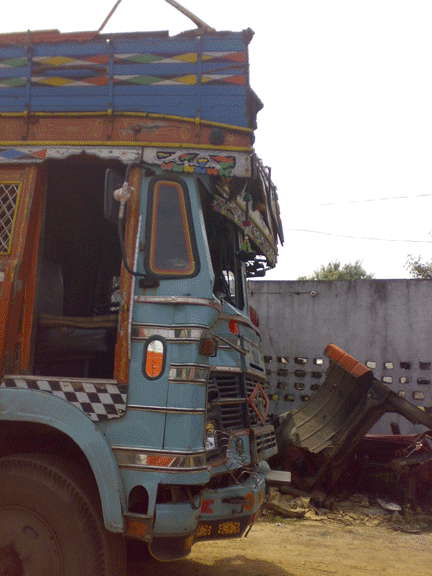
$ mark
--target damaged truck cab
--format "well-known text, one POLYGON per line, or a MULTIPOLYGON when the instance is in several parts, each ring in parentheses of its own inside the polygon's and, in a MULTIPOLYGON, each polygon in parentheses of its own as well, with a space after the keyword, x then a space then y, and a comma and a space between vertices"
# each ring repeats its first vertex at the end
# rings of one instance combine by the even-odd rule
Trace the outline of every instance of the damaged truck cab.
POLYGON ((281 229, 276 194, 269 172, 255 156, 252 145, 256 116, 261 104, 249 86, 247 48, 252 32, 192 32, 172 38, 165 33, 103 35, 96 32, 65 34, 53 31, 0 36, 0 190, 0 560, 20 571, 44 569, 44 574, 124 574, 126 538, 145 540, 156 559, 171 560, 186 556, 196 540, 241 536, 261 513, 269 468, 265 460, 277 452, 274 429, 268 420, 267 386, 257 316, 247 303, 246 278, 260 276, 275 265, 281 229))

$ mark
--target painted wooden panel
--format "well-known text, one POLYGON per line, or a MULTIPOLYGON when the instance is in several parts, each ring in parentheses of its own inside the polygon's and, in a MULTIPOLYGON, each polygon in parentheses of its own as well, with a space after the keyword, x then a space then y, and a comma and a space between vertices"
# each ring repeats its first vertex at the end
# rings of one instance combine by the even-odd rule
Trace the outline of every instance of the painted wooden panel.
MULTIPOLYGON (((25 372, 29 366, 31 345, 30 341, 33 318, 34 295, 36 276, 36 258, 38 253, 43 185, 39 182, 40 178, 39 169, 35 165, 24 168, 0 168, 0 184, 5 185, 15 182, 18 186, 18 194, 14 202, 13 226, 10 230, 10 237, 7 250, 0 254, 0 325, 4 327, 0 332, 0 378, 3 373, 25 372)), ((5 210, 1 213, 2 221, 5 221, 5 210)))
POLYGON ((54 43, 43 42, 44 36, 31 45, 8 46, 2 47, 0 38, 0 112, 89 112, 110 110, 143 112, 178 116, 232 124, 236 126, 253 128, 255 124, 255 113, 250 103, 252 94, 248 84, 248 66, 247 45, 250 39, 250 34, 222 32, 199 38, 171 37, 164 34, 132 34, 105 36, 96 34, 91 42, 88 36, 77 35, 78 42, 70 42, 71 35, 56 34, 54 43))

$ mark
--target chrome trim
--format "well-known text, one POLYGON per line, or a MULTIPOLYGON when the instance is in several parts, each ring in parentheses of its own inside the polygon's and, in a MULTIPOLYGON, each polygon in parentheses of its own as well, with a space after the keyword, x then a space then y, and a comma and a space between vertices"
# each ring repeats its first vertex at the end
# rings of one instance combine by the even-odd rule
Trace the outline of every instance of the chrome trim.
POLYGON ((168 379, 170 382, 175 381, 188 382, 202 384, 206 384, 208 379, 209 372, 211 368, 210 366, 190 365, 191 366, 183 365, 171 365, 169 371, 169 377, 168 379))
POLYGON ((209 403, 210 406, 221 405, 236 405, 243 404, 247 403, 248 400, 245 398, 235 398, 231 399, 220 399, 209 403))
MULTIPOLYGON (((127 326, 128 334, 128 357, 129 361, 131 360, 132 348, 131 344, 132 340, 132 321, 133 315, 134 297, 136 281, 136 276, 132 274, 132 279, 130 288, 129 303, 129 309, 128 328, 127 326)), ((133 270, 137 270, 137 264, 139 249, 139 241, 141 232, 142 220, 142 214, 140 214, 138 224, 135 247, 133 266, 133 270)))
POLYGON ((200 298, 179 297, 175 296, 166 297, 150 296, 135 296, 135 302, 142 303, 166 304, 171 305, 196 305, 207 306, 215 309, 220 312, 222 309, 222 307, 217 301, 208 299, 200 298))
POLYGON ((247 355, 247 350, 244 349, 232 343, 227 339, 213 332, 209 332, 209 335, 219 340, 227 346, 231 347, 232 348, 239 353, 243 355, 247 355))
POLYGON ((153 336, 160 336, 166 339, 167 341, 176 343, 180 341, 185 342, 199 342, 206 327, 199 327, 195 326, 174 328, 165 326, 149 325, 135 323, 132 328, 132 340, 145 340, 153 336))
POLYGON ((207 452, 203 449, 197 450, 177 450, 173 449, 167 450, 159 448, 144 449, 141 447, 118 445, 115 444, 110 447, 114 450, 121 451, 129 451, 149 454, 156 455, 192 456, 197 455, 203 455, 207 452))
POLYGON ((207 470, 206 463, 206 456, 205 452, 196 453, 159 451, 154 450, 146 451, 139 449, 112 446, 112 449, 117 462, 120 468, 177 472, 186 471, 195 472, 199 470, 207 470), (160 464, 151 462, 151 456, 162 459, 160 464))
POLYGON ((221 313, 217 320, 218 323, 225 321, 234 320, 239 323, 245 324, 251 329, 261 338, 261 333, 258 327, 254 325, 250 319, 246 316, 243 316, 239 314, 233 314, 221 313))
POLYGON ((237 367, 219 366, 210 366, 211 372, 221 372, 242 373, 242 369, 237 367))
POLYGON ((127 408, 129 410, 141 411, 146 412, 146 411, 157 412, 171 413, 194 414, 205 414, 205 409, 202 409, 171 407, 147 406, 135 405, 128 405, 127 408))

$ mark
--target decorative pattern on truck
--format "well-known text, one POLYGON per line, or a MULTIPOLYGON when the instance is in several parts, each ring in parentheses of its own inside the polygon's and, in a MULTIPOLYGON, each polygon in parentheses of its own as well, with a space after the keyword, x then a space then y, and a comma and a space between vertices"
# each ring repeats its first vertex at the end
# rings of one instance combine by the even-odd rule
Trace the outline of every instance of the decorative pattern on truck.
POLYGON ((124 162, 139 162, 141 157, 141 148, 113 148, 106 146, 102 147, 88 146, 81 146, 78 142, 76 146, 58 146, 54 147, 50 146, 28 146, 8 148, 0 148, 0 163, 17 163, 30 162, 32 163, 41 162, 47 159, 56 159, 61 160, 73 155, 77 155, 83 152, 97 156, 103 159, 118 159, 124 162))
POLYGON ((0 254, 8 254, 9 252, 13 228, 16 207, 19 195, 20 183, 12 182, 10 183, 0 183, 0 254))
MULTIPOLYGON (((101 54, 84 58, 76 58, 64 55, 50 57, 40 56, 31 58, 31 84, 54 87, 67 86, 67 87, 88 85, 95 86, 104 86, 109 84, 109 72, 110 54, 101 54), (86 75, 82 75, 82 69, 87 71, 86 75)), ((183 84, 196 84, 199 79, 196 74, 184 74, 186 65, 198 63, 200 54, 196 52, 169 55, 153 53, 113 54, 114 65, 125 65, 139 67, 146 65, 155 65, 166 64, 167 73, 156 72, 155 75, 149 74, 114 74, 113 79, 115 84, 134 84, 149 85, 178 83, 183 84)), ((246 84, 245 74, 227 71, 223 73, 208 73, 202 75, 202 82, 217 84, 227 83, 241 85, 246 84)), ((245 63, 247 56, 245 52, 203 52, 201 56, 203 62, 209 63, 226 62, 245 63)), ((6 69, 19 69, 28 66, 27 58, 0 58, 0 67, 6 69)), ((0 86, 6 88, 25 86, 26 82, 26 76, 0 78, 0 86)))
POLYGON ((249 177, 251 173, 251 161, 250 154, 245 153, 223 152, 210 153, 202 150, 185 149, 179 150, 170 150, 158 148, 145 148, 143 154, 143 161, 151 164, 155 164, 166 170, 181 173, 191 173, 216 176, 238 176, 249 177))
MULTIPOLYGON (((250 215, 249 213, 250 223, 247 228, 247 233, 249 237, 260 249, 267 259, 270 266, 274 266, 277 259, 277 252, 275 246, 271 244, 268 238, 269 231, 265 235, 259 228, 252 212, 250 215)), ((234 222, 243 229, 244 225, 245 214, 244 209, 232 201, 228 201, 222 198, 214 198, 213 203, 213 209, 225 216, 234 222)))
POLYGON ((92 39, 79 38, 79 42, 71 42, 68 35, 57 35, 55 43, 43 40, 32 43, 31 49, 22 41, 6 47, 0 46, 0 110, 6 112, 48 112, 117 110, 167 114, 213 121, 245 127, 254 127, 255 114, 262 106, 249 88, 247 46, 250 38, 241 33, 220 33, 208 37, 179 40, 161 33, 158 37, 144 35, 132 38, 126 34, 121 37, 110 38, 96 33, 92 39))
POLYGON ((82 411, 93 421, 103 421, 123 416, 126 410, 127 396, 127 386, 118 384, 114 381, 86 381, 67 379, 56 379, 28 376, 12 377, 6 377, 0 384, 0 388, 6 388, 38 391, 51 394, 70 403, 82 411))

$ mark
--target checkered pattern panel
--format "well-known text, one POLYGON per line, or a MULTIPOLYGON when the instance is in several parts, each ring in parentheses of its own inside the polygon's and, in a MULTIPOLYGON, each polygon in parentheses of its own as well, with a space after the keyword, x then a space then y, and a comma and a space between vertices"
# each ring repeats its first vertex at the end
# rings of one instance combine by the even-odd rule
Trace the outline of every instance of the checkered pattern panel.
POLYGON ((85 413, 92 421, 102 421, 120 417, 125 414, 127 399, 127 386, 118 384, 114 381, 87 381, 48 379, 24 376, 26 377, 7 377, 0 384, 0 388, 7 388, 31 390, 52 394, 72 404, 85 413))

